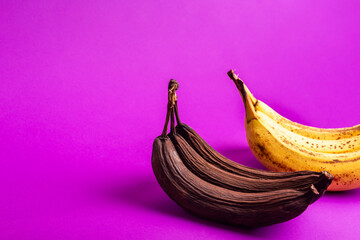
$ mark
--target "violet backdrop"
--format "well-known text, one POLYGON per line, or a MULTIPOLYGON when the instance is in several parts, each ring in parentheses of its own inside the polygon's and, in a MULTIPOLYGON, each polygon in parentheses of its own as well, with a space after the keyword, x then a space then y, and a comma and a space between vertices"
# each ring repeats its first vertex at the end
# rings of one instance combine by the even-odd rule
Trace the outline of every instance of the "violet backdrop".
POLYGON ((360 13, 360 1, 310 0, 230 1, 25 1, 0 1, 0 239, 218 239, 358 239, 360 216, 360 189, 341 193, 328 193, 298 217, 285 223, 263 228, 247 230, 209 222, 189 215, 168 198, 158 185, 152 172, 150 159, 153 139, 161 133, 166 111, 168 79, 174 78, 181 84, 178 93, 180 115, 183 121, 192 127, 217 150, 235 161, 253 167, 262 168, 247 147, 244 128, 244 111, 240 96, 226 72, 233 67, 258 98, 267 103, 281 114, 300 123, 321 127, 344 127, 360 124, 360 13))

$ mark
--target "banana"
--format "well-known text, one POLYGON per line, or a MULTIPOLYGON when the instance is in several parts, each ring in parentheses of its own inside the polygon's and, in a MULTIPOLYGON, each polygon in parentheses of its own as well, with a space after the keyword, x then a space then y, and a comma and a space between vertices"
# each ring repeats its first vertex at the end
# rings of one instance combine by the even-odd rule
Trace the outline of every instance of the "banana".
POLYGON ((177 131, 180 127, 175 127, 175 114, 179 126, 180 120, 178 115, 175 91, 178 87, 177 81, 171 80, 169 84, 169 99, 166 119, 162 134, 154 140, 151 162, 154 174, 160 186, 170 198, 183 208, 193 214, 206 219, 238 226, 254 227, 271 225, 289 220, 301 214, 306 208, 323 194, 332 180, 332 176, 327 173, 317 173, 305 170, 300 173, 274 173, 271 178, 267 178, 266 171, 256 171, 252 169, 233 165, 235 169, 242 169, 242 173, 248 169, 255 173, 256 178, 251 177, 252 173, 243 175, 225 170, 217 165, 203 159, 177 131), (169 120, 171 124, 171 132, 167 134, 169 120))
POLYGON ((253 96, 240 79, 235 75, 232 70, 227 73, 236 85, 242 97, 245 107, 246 116, 245 125, 247 140, 250 148, 255 156, 264 166, 273 171, 298 171, 302 170, 323 171, 329 171, 334 177, 328 191, 341 191, 353 189, 360 187, 360 142, 359 137, 356 133, 356 127, 345 129, 343 135, 339 129, 333 130, 326 129, 323 131, 312 128, 301 128, 301 134, 289 125, 279 123, 279 118, 271 118, 271 115, 263 112, 258 108, 259 100, 255 101, 253 96), (339 138, 337 135, 344 136, 339 138))
POLYGON ((261 192, 284 189, 289 189, 302 190, 307 189, 313 184, 319 193, 318 198, 322 195, 330 184, 332 177, 329 173, 325 172, 320 173, 318 172, 307 171, 298 175, 296 172, 289 175, 283 176, 279 173, 277 178, 267 178, 265 174, 258 178, 232 173, 220 168, 206 161, 188 144, 184 138, 173 132, 168 135, 170 138, 178 154, 186 166, 196 175, 206 181, 225 188, 237 191, 246 192, 261 192))
POLYGON ((260 111, 255 110, 257 115, 260 120, 266 124, 276 132, 281 135, 286 135, 288 141, 293 142, 300 146, 310 150, 315 151, 327 153, 347 153, 352 154, 350 153, 356 152, 360 150, 360 135, 347 138, 344 138, 336 140, 321 140, 308 137, 297 134, 285 128, 272 119, 267 115, 260 111))
POLYGON ((288 189, 256 193, 247 193, 229 190, 207 182, 198 177, 186 168, 168 137, 160 137, 155 139, 153 147, 152 162, 153 170, 159 184, 169 197, 186 210, 193 214, 206 219, 233 225, 237 225, 249 227, 254 227, 265 226, 287 221, 299 215, 304 211, 317 195, 316 189, 312 187, 303 191, 288 189))
MULTIPOLYGON (((358 140, 360 136, 360 124, 351 127, 343 128, 319 128, 308 126, 294 122, 284 117, 278 113, 270 107, 265 103, 260 100, 256 99, 249 90, 245 84, 244 85, 245 91, 247 92, 250 98, 252 104, 254 105, 255 111, 258 111, 266 115, 278 124, 294 133, 307 137, 320 140, 337 140, 351 138, 356 136, 358 140)), ((233 77, 238 78, 233 72, 229 72, 233 77)))
MULTIPOLYGON (((237 163, 225 157, 215 150, 204 140, 190 127, 183 123, 181 123, 176 126, 176 132, 184 138, 187 142, 203 159, 219 168, 220 168, 226 171, 240 175, 258 179, 266 178, 269 179, 278 179, 291 177, 308 175, 311 171, 284 172, 272 172, 251 168, 237 163)), ((330 174, 324 170, 321 175, 327 177, 325 178, 330 178, 330 174)), ((315 173, 319 175, 320 173, 315 173)))

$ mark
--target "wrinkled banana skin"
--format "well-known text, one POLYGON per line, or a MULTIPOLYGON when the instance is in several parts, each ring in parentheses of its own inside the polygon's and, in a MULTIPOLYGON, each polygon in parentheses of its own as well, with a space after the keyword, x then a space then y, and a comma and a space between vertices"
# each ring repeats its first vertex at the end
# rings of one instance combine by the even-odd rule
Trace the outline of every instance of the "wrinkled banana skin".
POLYGON ((313 186, 303 191, 299 191, 291 189, 286 189, 255 193, 246 193, 227 189, 208 182, 198 177, 187 168, 179 156, 169 137, 157 137, 154 142, 151 162, 154 174, 160 186, 168 196, 180 206, 190 213, 209 220, 237 226, 253 227, 266 226, 287 221, 301 214, 313 201, 319 194, 313 186))

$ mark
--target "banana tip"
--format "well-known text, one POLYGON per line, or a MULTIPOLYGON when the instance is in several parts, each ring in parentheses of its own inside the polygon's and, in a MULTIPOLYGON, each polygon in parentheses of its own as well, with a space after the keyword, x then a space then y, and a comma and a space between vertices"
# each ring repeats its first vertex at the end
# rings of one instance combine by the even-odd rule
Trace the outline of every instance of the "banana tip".
POLYGON ((322 172, 325 176, 327 179, 332 180, 334 178, 333 175, 332 176, 329 172, 325 171, 322 171, 322 172))
POLYGON ((311 188, 312 192, 316 195, 319 195, 319 193, 315 186, 312 184, 310 188, 311 188))

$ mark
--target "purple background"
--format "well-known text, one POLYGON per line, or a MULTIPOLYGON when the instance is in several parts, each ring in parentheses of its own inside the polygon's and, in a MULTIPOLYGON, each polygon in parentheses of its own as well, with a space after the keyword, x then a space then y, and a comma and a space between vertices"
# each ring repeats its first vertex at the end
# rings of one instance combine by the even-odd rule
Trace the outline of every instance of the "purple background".
POLYGON ((173 78, 180 82, 178 93, 180 114, 183 121, 191 126, 216 149, 233 160, 253 167, 262 168, 248 149, 244 129, 244 111, 240 96, 226 72, 233 67, 256 96, 290 119, 306 124, 321 127, 342 127, 360 124, 360 80, 360 1, 288 1, 46 1, 39 1, 0 1, 0 239, 256 239, 260 238, 289 239, 327 238, 358 239, 360 214, 360 190, 327 194, 298 217, 285 223, 259 229, 249 230, 221 225, 196 218, 185 212, 167 197, 158 185, 152 172, 150 160, 153 139, 161 133, 166 110, 168 79, 173 78))

